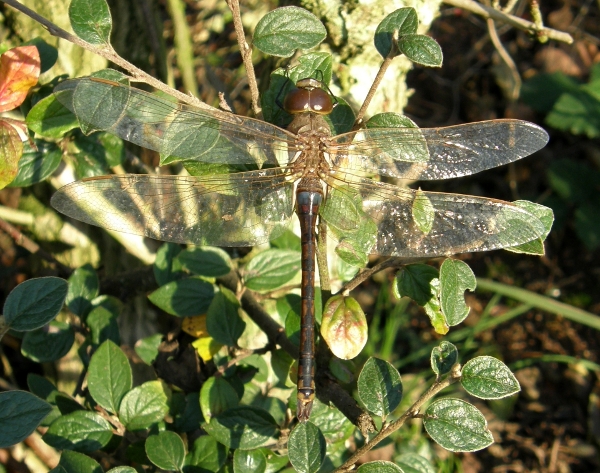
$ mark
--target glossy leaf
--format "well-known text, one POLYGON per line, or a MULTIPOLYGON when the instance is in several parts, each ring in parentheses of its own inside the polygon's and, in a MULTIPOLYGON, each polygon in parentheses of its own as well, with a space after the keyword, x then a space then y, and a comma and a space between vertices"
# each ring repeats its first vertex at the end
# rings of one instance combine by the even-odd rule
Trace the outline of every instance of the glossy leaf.
POLYGON ((445 341, 441 341, 439 346, 433 348, 430 358, 432 370, 438 376, 446 375, 458 361, 458 350, 452 343, 445 341))
POLYGON ((36 140, 37 151, 33 149, 28 142, 24 142, 23 153, 18 163, 18 170, 16 175, 8 187, 27 187, 44 180, 54 173, 60 164, 62 159, 62 152, 56 144, 42 141, 36 140))
POLYGON ((454 452, 470 452, 480 450, 492 444, 494 439, 487 427, 487 423, 482 413, 472 405, 462 400, 448 398, 435 401, 427 408, 423 422, 425 428, 434 441, 447 450, 454 452))
POLYGON ((175 258, 174 264, 178 264, 182 268, 192 273, 203 276, 210 277, 217 277, 226 275, 231 271, 232 265, 229 255, 223 249, 212 247, 194 247, 181 251, 175 258))
POLYGON ((429 234, 433 226, 435 215, 435 209, 429 198, 419 189, 416 193, 412 208, 412 218, 417 228, 425 235, 429 234))
POLYGON ((403 389, 400 373, 390 363, 380 359, 374 358, 369 358, 365 364, 358 378, 357 384, 358 394, 362 402, 369 411, 377 415, 385 418, 398 406, 402 399, 403 389))
POLYGON ((233 346, 237 345, 239 338, 244 331, 246 324, 242 319, 238 312, 240 305, 234 293, 223 287, 216 293, 208 309, 206 321, 206 327, 212 338, 221 344, 233 346))
POLYGON ((64 473, 103 473, 103 470, 97 462, 88 456, 80 453, 66 450, 62 452, 59 463, 59 467, 61 467, 64 473))
POLYGON ((374 40, 377 50, 384 58, 388 56, 392 48, 394 32, 398 32, 398 37, 402 37, 403 35, 416 33, 418 25, 418 18, 415 9, 411 7, 404 7, 393 12, 386 16, 377 27, 374 40))
POLYGON ((464 294, 466 290, 474 291, 476 286, 476 278, 470 267, 462 261, 448 258, 442 264, 440 268, 440 302, 442 311, 446 318, 448 325, 455 326, 464 320, 467 316, 470 309, 465 303, 464 294))
POLYGON ((401 269, 396 276, 394 288, 398 297, 409 297, 422 306, 426 304, 434 296, 431 285, 432 280, 438 278, 438 271, 434 267, 423 264, 410 264, 401 269))
POLYGON ((302 473, 314 473, 318 472, 325 458, 326 450, 326 443, 325 438, 317 426, 310 422, 298 423, 291 433, 288 442, 288 454, 290 462, 297 472, 302 473))
POLYGON ((40 72, 43 73, 47 71, 54 66, 58 58, 58 50, 54 47, 49 44, 40 37, 36 37, 32 39, 23 44, 29 46, 34 46, 37 48, 40 58, 40 72))
POLYGON ((132 372, 127 358, 120 348, 109 339, 101 345, 92 356, 88 371, 88 388, 91 396, 98 404, 110 412, 114 414, 118 413, 120 403, 124 396, 132 387, 132 372))
POLYGON ((161 421, 168 412, 168 397, 170 394, 165 386, 159 381, 149 381, 129 391, 122 399, 119 409, 119 418, 126 428, 133 431, 147 429, 157 422, 161 421))
POLYGON ((259 291, 267 291, 275 289, 291 281, 297 275, 300 270, 301 264, 300 252, 289 250, 270 249, 262 252, 255 256, 248 264, 245 269, 245 278, 246 285, 249 289, 259 291))
POLYGON ((23 144, 19 135, 13 126, 0 119, 0 155, 2 158, 0 161, 0 189, 4 188, 14 180, 18 171, 18 164, 23 152, 23 144))
POLYGON ((52 406, 43 400, 28 392, 24 391, 8 391, 0 393, 0 405, 2 406, 0 410, 0 448, 6 448, 16 444, 22 441, 29 436, 52 410, 52 406))
POLYGON ((40 72, 40 59, 38 49, 34 46, 22 46, 11 49, 0 56, 0 112, 10 111, 22 104, 26 97, 31 87, 37 84, 38 79, 40 72))
POLYGON ((180 245, 166 242, 158 249, 153 267, 153 274, 159 286, 163 286, 168 283, 182 278, 185 274, 175 261, 176 256, 182 251, 183 251, 180 245))
POLYGON ((76 269, 68 279, 69 285, 66 299, 66 303, 70 311, 81 317, 85 317, 92 308, 92 300, 99 295, 99 279, 94 269, 89 263, 76 269))
POLYGON ((500 399, 516 393, 520 391, 520 384, 508 367, 498 359, 490 356, 480 356, 468 361, 464 366, 462 370, 462 374, 461 383, 465 390, 472 395, 482 399, 500 399))
POLYGON ((53 447, 60 450, 76 450, 80 452, 92 452, 100 449, 106 446, 113 437, 111 424, 97 413, 88 411, 78 411, 58 417, 50 426, 43 437, 44 442, 53 447))
POLYGON ((26 120, 27 126, 42 137, 53 139, 61 138, 65 133, 78 127, 78 121, 74 114, 67 109, 58 101, 54 95, 49 95, 38 102, 33 106, 27 115, 26 120))
POLYGON ((276 9, 268 13, 259 20, 254 31, 253 42, 254 46, 265 53, 281 57, 291 57, 297 49, 309 49, 314 47, 324 40, 327 34, 324 26, 315 15, 302 8, 291 6, 276 9))
POLYGON ((411 34, 400 37, 398 41, 398 48, 410 60, 418 64, 431 67, 441 67, 443 61, 443 57, 441 49, 438 43, 432 38, 426 35, 414 34, 411 34))
POLYGON ((212 376, 202 386, 200 393, 200 408, 205 421, 210 422, 213 416, 217 415, 239 405, 239 398, 235 390, 228 381, 221 377, 212 376))
POLYGON ((527 211, 539 219, 545 227, 546 231, 542 236, 535 240, 514 247, 504 248, 508 251, 516 253, 520 253, 540 256, 545 254, 545 251, 543 242, 550 232, 554 219, 554 214, 552 209, 532 202, 519 200, 512 203, 527 211))
POLYGON ((68 286, 65 280, 54 277, 45 277, 27 280, 16 287, 8 296, 4 305, 3 314, 7 323, 13 330, 22 331, 34 330, 43 326, 56 317, 61 309, 66 298, 68 286))
POLYGON ((238 449, 234 451, 233 460, 233 469, 234 473, 262 473, 266 472, 267 464, 266 458, 264 454, 260 449, 246 450, 238 449))
POLYGON ((211 284, 197 277, 173 281, 162 286, 158 289, 151 293, 148 297, 151 302, 166 312, 172 315, 183 317, 201 314, 207 312, 214 295, 214 286, 211 284))
POLYGON ((437 333, 444 335, 450 330, 446 320, 445 314, 443 313, 440 301, 440 281, 437 277, 431 280, 430 287, 433 295, 431 298, 423 307, 427 315, 429 316, 432 326, 437 333))
POLYGON ((149 460, 160 469, 170 471, 180 471, 183 465, 186 453, 184 444, 180 436, 173 432, 169 431, 164 431, 156 435, 152 435, 146 439, 145 446, 145 450, 149 460))
POLYGON ((45 327, 29 331, 24 335, 21 347, 21 351, 23 355, 37 362, 42 363, 55 361, 61 358, 67 354, 73 345, 75 339, 73 330, 70 325, 64 322, 52 321, 45 327))
POLYGON ((362 464, 356 471, 360 473, 403 473, 404 471, 402 468, 393 463, 388 461, 379 460, 362 464))
MULTIPOLYGON (((204 471, 217 472, 225 464, 227 457, 227 448, 209 435, 204 435, 197 438, 194 442, 190 452, 186 457, 185 461, 185 465, 191 467, 197 467, 204 471)), ((191 469, 192 473, 197 470, 191 469)), ((186 466, 183 470, 187 472, 186 466)))
POLYGON ((156 358, 158 354, 158 349, 163 337, 162 333, 158 333, 137 341, 134 348, 137 354, 146 364, 151 365, 156 358))
POLYGON ((392 128, 396 127, 405 128, 419 128, 417 124, 407 116, 398 113, 390 112, 386 112, 377 114, 371 117, 364 125, 368 128, 392 128))
POLYGON ((112 21, 108 6, 105 0, 73 0, 70 5, 69 10, 69 16, 73 30, 75 34, 89 43, 95 45, 100 45, 109 44, 112 25, 112 21))
POLYGON ((118 323, 118 316, 120 311, 110 310, 103 306, 99 306, 94 308, 88 315, 86 322, 90 330, 90 340, 92 344, 99 345, 107 340, 111 340, 116 344, 120 344, 120 335, 118 323))
POLYGON ((107 471, 107 473, 137 473, 137 469, 136 471, 133 467, 125 466, 118 466, 107 471))
POLYGON ((264 410, 246 406, 231 408, 217 416, 213 417, 209 423, 203 425, 204 430, 219 442, 230 448, 238 448, 246 450, 256 448, 262 446, 268 442, 273 440, 278 431, 278 427, 272 416, 264 410))
POLYGON ((344 360, 355 358, 363 350, 368 338, 368 328, 365 314, 355 298, 339 295, 333 297, 328 300, 323 311, 321 326, 321 335, 335 356, 344 360))
POLYGON ((436 473, 436 469, 432 465, 427 459, 417 454, 410 452, 401 455, 395 459, 396 464, 401 467, 404 473, 436 473))

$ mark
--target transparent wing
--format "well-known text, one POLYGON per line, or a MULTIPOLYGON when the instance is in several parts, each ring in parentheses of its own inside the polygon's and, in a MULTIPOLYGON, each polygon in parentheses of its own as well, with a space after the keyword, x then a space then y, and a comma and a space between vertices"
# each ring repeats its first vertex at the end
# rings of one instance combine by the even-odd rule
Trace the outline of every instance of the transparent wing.
POLYGON ((274 169, 215 176, 208 178, 172 176, 132 175, 104 176, 77 181, 61 188, 53 195, 51 203, 55 209, 75 219, 111 230, 145 236, 159 240, 202 245, 231 246, 251 246, 265 242, 277 236, 286 229, 293 212, 293 183, 289 182, 285 169, 274 169))
POLYGON ((508 119, 478 122, 442 128, 372 128, 344 134, 334 137, 328 149, 334 168, 356 172, 382 175, 399 178, 426 180, 443 179, 469 175, 515 161, 531 154, 545 146, 548 141, 548 135, 540 126, 524 121, 508 119))
POLYGON ((105 79, 83 78, 62 82, 54 90, 57 99, 77 116, 86 132, 99 130, 107 131, 133 143, 159 152, 163 155, 212 163, 241 164, 261 164, 286 165, 296 151, 296 136, 269 123, 216 110, 202 109, 179 103, 105 79))
POLYGON ((514 246, 536 239, 544 233, 544 227, 537 217, 512 204, 493 199, 455 194, 435 193, 397 187, 368 179, 355 178, 355 182, 348 182, 330 177, 326 180, 331 189, 325 204, 326 211, 322 214, 338 240, 342 241, 347 238, 371 241, 364 251, 368 253, 402 257, 424 257, 441 256, 467 252, 484 251, 514 246), (372 238, 365 237, 372 231, 372 238))

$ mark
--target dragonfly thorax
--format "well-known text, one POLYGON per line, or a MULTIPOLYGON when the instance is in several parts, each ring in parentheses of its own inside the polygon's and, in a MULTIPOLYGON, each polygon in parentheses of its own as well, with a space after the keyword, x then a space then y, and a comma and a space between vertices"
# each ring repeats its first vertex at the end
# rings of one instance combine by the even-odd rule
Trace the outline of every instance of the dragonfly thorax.
POLYGON ((333 109, 333 102, 329 93, 324 90, 322 82, 311 78, 299 80, 296 84, 296 88, 288 92, 284 100, 283 107, 289 114, 298 114, 307 112, 311 112, 322 115, 327 115, 331 113, 333 109))

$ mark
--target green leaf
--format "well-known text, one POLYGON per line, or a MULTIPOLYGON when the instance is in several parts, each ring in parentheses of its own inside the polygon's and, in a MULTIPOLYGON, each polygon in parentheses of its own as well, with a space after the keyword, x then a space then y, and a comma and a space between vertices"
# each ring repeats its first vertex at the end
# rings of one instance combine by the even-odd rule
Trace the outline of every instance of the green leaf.
POLYGON ((19 135, 15 128, 4 120, 0 120, 0 155, 3 159, 0 162, 0 190, 10 184, 17 174, 18 170, 18 164, 23 152, 23 144, 19 135))
POLYGON ((380 460, 378 461, 374 461, 362 464, 356 471, 362 473, 403 473, 403 469, 391 462, 387 461, 380 460))
POLYGON ((93 45, 109 45, 110 37, 112 26, 112 21, 109 9, 105 0, 73 0, 70 5, 69 10, 69 16, 72 28, 76 35, 93 45))
POLYGON ((543 242, 549 233, 554 221, 554 213, 552 209, 532 202, 520 200, 512 203, 525 210, 540 220, 545 228, 545 232, 538 239, 513 247, 505 248, 505 250, 516 253, 521 253, 535 255, 544 255, 544 246, 543 242))
POLYGON ((13 330, 20 331, 34 330, 43 326, 56 317, 61 309, 66 298, 68 285, 65 280, 54 277, 42 277, 28 280, 17 286, 8 296, 4 305, 3 313, 6 322, 13 330))
POLYGON ((386 16, 377 27, 374 39, 376 50, 386 59, 392 48, 394 34, 397 30, 399 38, 407 34, 411 34, 416 33, 418 25, 418 18, 415 9, 411 7, 404 7, 393 12, 386 16))
POLYGON ((114 134, 106 132, 101 132, 96 135, 97 139, 103 147, 107 164, 112 167, 120 165, 124 163, 126 158, 125 153, 125 148, 123 140, 114 134))
MULTIPOLYGON (((190 452, 186 457, 185 466, 197 467, 204 471, 217 472, 225 464, 227 457, 227 449, 223 444, 219 443, 212 437, 208 435, 203 435, 195 440, 190 452)), ((188 469, 184 466, 184 471, 187 473, 188 469)), ((196 469, 191 469, 190 472, 196 472, 196 469)))
POLYGON ((537 111, 543 113, 548 113, 552 108, 560 96, 565 92, 576 92, 580 84, 576 79, 559 72, 551 74, 536 74, 530 79, 524 82, 521 91, 520 99, 537 111))
POLYGON ((520 386, 518 381, 508 367, 498 359, 488 356, 480 356, 466 362, 462 370, 461 385, 472 395, 482 399, 500 399, 516 393, 520 391, 520 386))
POLYGON ((402 399, 403 389, 400 373, 389 363, 383 360, 375 358, 369 358, 365 364, 358 378, 357 384, 358 394, 362 402, 369 411, 384 418, 388 416, 399 404, 402 399))
POLYGON ((335 356, 345 360, 355 358, 362 350, 366 344, 368 336, 368 327, 366 317, 361 307, 355 299, 349 296, 337 295, 330 298, 327 302, 323 311, 320 331, 323 338, 335 356))
POLYGON ((146 364, 151 365, 156 358, 158 354, 158 349, 163 338, 162 333, 158 333, 137 341, 134 348, 139 357, 143 360, 146 364))
POLYGON ((162 286, 168 283, 182 278, 185 273, 174 263, 175 258, 182 250, 181 246, 177 244, 167 242, 162 245, 157 252, 155 261, 153 265, 153 274, 159 286, 162 286))
POLYGON ((598 204, 600 199, 596 198, 594 200, 581 205, 575 211, 575 229, 578 237, 585 245, 589 251, 593 251, 600 246, 600 222, 597 216, 598 204))
POLYGON ((129 391, 122 399, 119 409, 119 418, 129 431, 143 430, 162 420, 169 410, 168 403, 170 393, 166 387, 159 381, 149 381, 129 391))
POLYGON ((51 396, 55 395, 58 391, 55 385, 48 379, 42 376, 38 375, 34 373, 29 373, 27 376, 27 384, 32 394, 33 394, 44 400, 49 401, 51 396))
POLYGON ((253 38, 253 45, 263 52, 272 55, 282 57, 291 57, 297 49, 309 49, 315 47, 325 39, 327 33, 324 26, 315 15, 302 8, 291 6, 276 9, 268 13, 257 23, 253 38))
MULTIPOLYGON (((326 439, 328 445, 348 440, 352 436, 356 429, 354 425, 344 416, 339 409, 333 409, 328 405, 315 400, 311 414, 310 422, 317 426, 326 439)), ((289 398, 295 401, 296 396, 289 398)), ((295 405, 293 410, 295 411, 295 405)))
POLYGON ((398 49, 409 59, 418 64, 431 67, 441 67, 443 61, 443 57, 441 49, 438 43, 432 38, 426 35, 414 34, 411 34, 400 37, 398 41, 398 49))
POLYGON ((245 269, 245 278, 246 285, 249 289, 257 291, 267 291, 275 289, 289 282, 297 275, 301 268, 301 257, 300 252, 289 250, 270 249, 262 252, 255 256, 248 264, 245 269))
POLYGON ((278 431, 278 427, 272 416, 264 410, 246 406, 240 406, 228 410, 212 418, 210 422, 203 424, 203 428, 213 437, 219 442, 230 448, 239 448, 245 450, 253 449, 262 446, 270 441, 274 441, 274 438, 278 431))
POLYGON ((429 234, 433 226, 435 215, 435 210, 433 205, 425 193, 418 189, 415 194, 415 196, 411 210, 412 214, 412 218, 417 228, 425 235, 429 234))
POLYGON ((231 271, 232 265, 229 255, 223 249, 212 247, 195 247, 181 251, 175 258, 174 264, 179 264, 181 268, 198 275, 209 277, 217 277, 226 275, 231 271))
MULTIPOLYGON (((399 113, 391 112, 386 112, 377 114, 370 118, 364 125, 368 128, 419 128, 417 124, 408 117, 399 113)), ((413 146, 415 143, 411 143, 413 146)))
POLYGON ((173 281, 162 286, 158 289, 151 293, 148 297, 151 302, 169 314, 182 317, 198 315, 206 313, 214 296, 214 286, 211 284, 197 277, 173 281))
POLYGON ((70 325, 64 322, 51 321, 48 326, 29 331, 24 335, 21 346, 21 351, 23 355, 37 362, 42 363, 54 361, 59 359, 66 355, 72 347, 75 340, 74 336, 74 332, 70 325))
POLYGON ((200 394, 199 392, 191 392, 186 395, 180 392, 173 393, 171 404, 171 414, 173 418, 173 427, 176 432, 180 433, 193 431, 199 428, 200 423, 204 421, 200 408, 199 398, 200 394))
POLYGON ((238 312, 240 305, 234 293, 222 286, 219 292, 215 294, 213 299, 207 312, 206 326, 208 331, 212 338, 223 345, 236 346, 239 338, 244 331, 246 324, 242 319, 238 312))
POLYGON ((97 462, 88 456, 80 453, 69 451, 63 451, 58 465, 67 473, 103 473, 103 470, 97 462))
POLYGON ((244 450, 238 449, 234 451, 233 460, 233 467, 234 473, 262 473, 266 471, 267 463, 265 455, 260 449, 250 450, 244 450))
POLYGON ((61 162, 62 156, 62 152, 56 144, 38 140, 34 140, 38 149, 34 150, 28 142, 24 142, 24 152, 19 161, 17 175, 7 187, 15 188, 16 187, 27 187, 44 180, 50 176, 57 169, 61 162))
POLYGON ((433 402, 427 409, 423 422, 425 428, 432 439, 445 449, 454 452, 470 452, 480 450, 492 444, 494 440, 491 433, 488 429, 486 420, 479 410, 472 405, 462 400, 456 399, 442 399, 433 402))
POLYGON ((92 452, 100 449, 106 446, 111 440, 113 436, 111 424, 97 413, 88 411, 79 411, 61 416, 54 421, 43 436, 44 442, 53 447, 60 450, 76 450, 82 452, 92 452))
POLYGON ((474 291, 476 286, 476 278, 470 267, 462 261, 448 258, 442 264, 440 268, 440 301, 442 311, 446 318, 448 325, 455 326, 464 320, 467 316, 470 309, 466 304, 464 298, 464 292, 467 290, 474 291))
POLYGON ((458 361, 458 350, 453 344, 447 341, 441 341, 438 347, 434 347, 431 353, 430 360, 432 369, 437 376, 441 376, 447 374, 458 361))
POLYGON ((280 249, 284 249, 297 251, 301 251, 301 244, 300 237, 290 230, 286 230, 285 232, 278 237, 270 241, 270 245, 274 248, 280 249))
POLYGON ((558 99, 550 112, 546 117, 546 123, 550 126, 560 130, 567 131, 575 135, 579 135, 583 134, 590 138, 595 138, 600 136, 600 101, 597 94, 591 93, 591 90, 585 85, 581 85, 577 90, 563 93, 558 99))
POLYGON ((66 299, 66 303, 71 312, 81 317, 85 317, 92 308, 92 300, 99 295, 99 279, 94 269, 89 263, 76 269, 68 279, 69 285, 66 299))
POLYGON ((27 126, 36 133, 42 137, 52 139, 58 139, 62 137, 69 131, 78 127, 78 121, 74 114, 66 108, 58 101, 54 95, 49 95, 38 102, 34 105, 27 115, 26 120, 27 126))
POLYGON ((288 454, 290 462, 297 472, 302 473, 314 473, 318 472, 325 458, 326 450, 326 443, 325 438, 317 426, 309 421, 297 424, 291 433, 288 442, 288 454))
POLYGON ((101 345, 92 356, 89 367, 88 374, 88 388, 91 396, 98 404, 110 412, 114 414, 118 413, 120 403, 124 396, 132 387, 132 372, 127 358, 120 348, 109 339, 101 345))
POLYGON ((449 330, 445 315, 442 310, 440 300, 440 280, 436 278, 431 280, 431 289, 433 296, 423 307, 426 313, 429 317, 432 325, 436 332, 443 335, 447 333, 449 330))
POLYGON ((52 410, 52 406, 43 400, 28 392, 24 391, 9 391, 0 393, 0 405, 2 406, 0 410, 0 448, 6 448, 16 444, 22 441, 29 436, 52 410))
POLYGON ((200 408, 205 421, 210 422, 213 416, 217 415, 239 405, 239 397, 235 390, 228 381, 221 377, 212 376, 202 386, 200 393, 200 408))
POLYGON ((431 285, 431 281, 439 277, 438 272, 434 267, 423 264, 410 264, 401 269, 396 276, 394 287, 398 298, 406 296, 409 297, 422 306, 428 303, 434 296, 431 285))
POLYGON ((136 471, 133 467, 125 466, 118 466, 107 471, 107 473, 137 473, 137 469, 136 471))
POLYGON ((180 436, 173 432, 165 431, 153 436, 148 437, 145 443, 145 450, 149 460, 155 465, 163 470, 172 471, 180 471, 183 465, 186 453, 184 444, 180 436))
POLYGON ((410 453, 405 453, 394 459, 398 466, 400 466, 405 473, 436 473, 436 471, 429 461, 423 457, 417 454, 408 452, 410 453))
POLYGON ((40 37, 36 37, 32 39, 27 41, 22 45, 34 45, 38 50, 40 57, 40 72, 43 73, 47 71, 54 66, 58 58, 58 50, 54 47, 49 44, 40 37))
POLYGON ((115 344, 120 344, 120 334, 118 324, 118 313, 110 310, 103 306, 100 306, 93 309, 87 316, 86 323, 90 329, 91 335, 91 343, 98 345, 107 340, 112 340, 115 344))

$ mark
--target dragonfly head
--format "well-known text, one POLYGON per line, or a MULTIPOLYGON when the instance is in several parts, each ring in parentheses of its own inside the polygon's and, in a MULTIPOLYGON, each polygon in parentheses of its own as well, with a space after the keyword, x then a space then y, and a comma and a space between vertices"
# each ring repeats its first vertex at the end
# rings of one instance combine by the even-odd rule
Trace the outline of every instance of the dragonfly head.
POLYGON ((296 82, 296 87, 286 94, 283 105, 284 110, 291 114, 298 114, 308 112, 315 113, 321 115, 328 115, 333 111, 334 104, 330 94, 324 88, 324 84, 319 80, 312 78, 305 78, 296 82))

